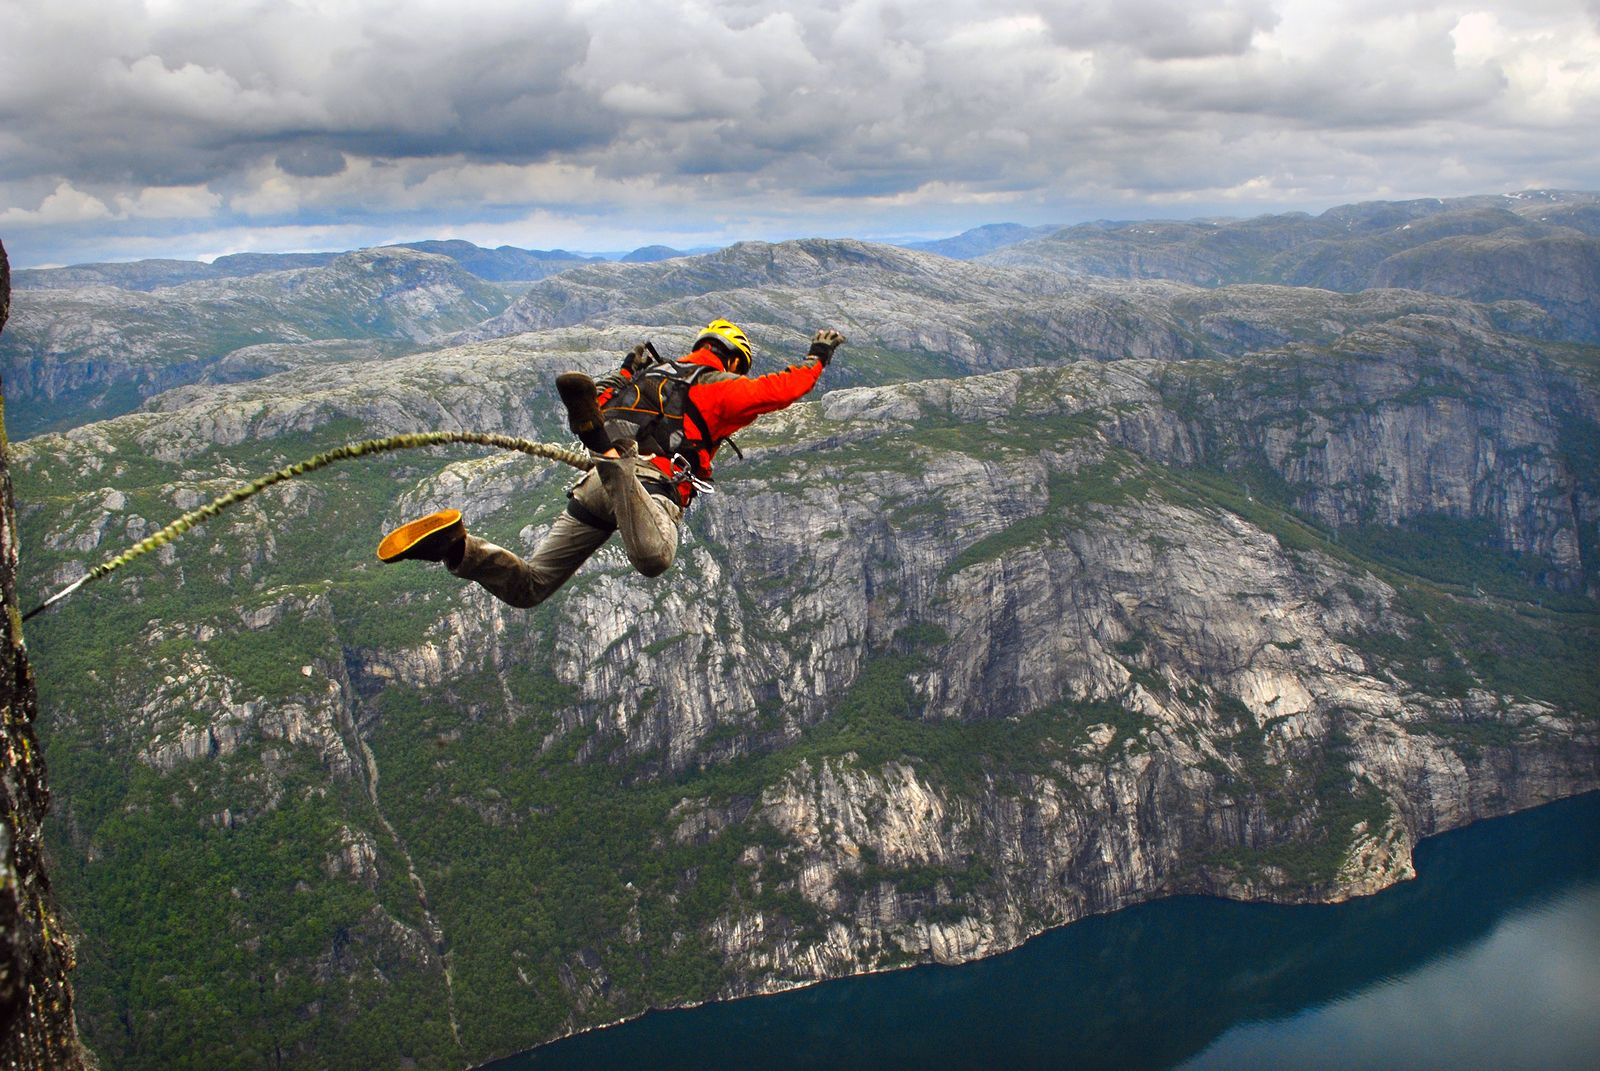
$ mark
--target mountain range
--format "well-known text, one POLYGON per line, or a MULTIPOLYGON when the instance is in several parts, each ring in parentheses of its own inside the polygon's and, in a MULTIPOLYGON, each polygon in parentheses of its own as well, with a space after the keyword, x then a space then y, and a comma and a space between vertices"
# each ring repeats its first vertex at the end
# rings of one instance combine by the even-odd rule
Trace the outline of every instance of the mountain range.
POLYGON ((472 530, 518 551, 533 546, 563 506, 571 471, 461 447, 385 455, 279 485, 28 623, 54 806, 46 832, 78 944, 77 1014, 105 1067, 160 1068, 193 1054, 254 1067, 460 1067, 653 1008, 760 993, 871 970, 984 957, 1083 916, 1178 892, 1290 903, 1340 901, 1408 878, 1417 841, 1460 824, 1600 787, 1600 353, 1585 317, 1597 288, 1555 289, 1555 249, 1591 256, 1593 195, 1540 195, 1338 208, 1318 217, 1090 226, 972 238, 958 256, 852 241, 753 242, 660 262, 585 262, 512 291, 435 252, 379 248, 285 271, 138 292, 101 286, 19 290, 1 346, 9 422, 46 430, 9 448, 21 532, 18 587, 28 605, 177 515, 255 475, 352 439, 440 428, 566 440, 554 375, 608 370, 640 339, 675 354, 714 316, 740 322, 755 344, 757 374, 798 359, 821 325, 851 336, 812 397, 753 426, 687 517, 674 569, 646 580, 608 547, 544 606, 516 611, 430 566, 376 562, 381 532, 428 509, 462 508, 472 530))
POLYGON ((1112 278, 1163 278, 1211 287, 1253 282, 1354 292, 1374 287, 1410 289, 1487 303, 1526 300, 1542 306, 1551 316, 1543 331, 1551 337, 1588 342, 1600 341, 1600 197, 1565 191, 1528 191, 1511 195, 1367 203, 1337 207, 1314 217, 1300 213, 1239 220, 1151 221, 1085 224, 997 248, 978 257, 982 262, 1014 267, 1039 266, 1071 273, 1112 278))
MULTIPOLYGON (((327 267, 344 254, 337 252, 310 253, 244 253, 219 256, 212 261, 146 260, 124 263, 96 263, 57 268, 23 269, 13 272, 16 289, 70 289, 92 286, 109 286, 146 292, 193 282, 241 278, 296 269, 327 267)), ((578 264, 605 259, 559 250, 543 251, 504 246, 489 250, 462 240, 436 240, 397 244, 386 248, 407 249, 448 258, 479 279, 498 282, 536 280, 578 264)))
MULTIPOLYGON (((327 347, 329 355, 391 354, 473 325, 461 339, 511 331, 540 319, 536 312, 513 308, 500 320, 475 326, 527 289, 520 283, 555 276, 573 279, 528 293, 524 303, 559 301, 571 323, 588 309, 561 296, 564 285, 605 288, 635 277, 600 258, 452 242, 420 242, 353 254, 237 254, 211 263, 155 261, 17 272, 18 308, 9 336, 0 337, 0 363, 15 431, 23 435, 129 411, 146 397, 180 383, 234 380, 285 368, 276 346, 310 341, 360 343, 327 347), (349 315, 315 303, 354 286, 349 315)), ((1074 281, 1087 293, 1095 279, 1168 280, 1210 289, 1256 282, 1355 294, 1368 289, 1397 289, 1480 302, 1501 325, 1559 341, 1600 342, 1600 197, 1567 191, 1527 191, 1519 194, 1344 205, 1313 217, 1302 213, 1237 220, 1103 222, 1061 228, 995 224, 909 249, 972 262, 971 270, 945 266, 936 273, 968 289, 964 300, 1026 306, 1035 296, 1057 295, 1074 281), (979 265, 1013 270, 1013 276, 984 274, 979 265)), ((727 249, 687 260, 670 274, 685 297, 695 290, 695 273, 709 271, 704 287, 728 287, 751 264, 748 256, 727 249)), ((908 309, 895 307, 887 315, 907 322, 901 341, 924 335, 935 366, 948 341, 939 329, 912 328, 908 309)), ((666 246, 650 246, 622 257, 623 264, 647 264, 689 256, 666 246)), ((1047 315, 1040 324, 1023 308, 1024 330, 1043 329, 1046 348, 1058 343, 1047 315)), ((1122 291, 1100 288, 1114 306, 1122 291)), ((945 320, 945 309, 932 309, 931 320, 945 320)))

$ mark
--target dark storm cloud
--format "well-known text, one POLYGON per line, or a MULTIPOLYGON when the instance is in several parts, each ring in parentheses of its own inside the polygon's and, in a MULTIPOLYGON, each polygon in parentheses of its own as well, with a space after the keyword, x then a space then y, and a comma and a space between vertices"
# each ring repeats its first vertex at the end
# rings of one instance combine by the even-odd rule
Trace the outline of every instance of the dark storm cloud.
POLYGON ((1127 3, 1105 2, 1044 3, 1040 7, 1057 41, 1077 50, 1117 44, 1154 60, 1243 54, 1257 32, 1270 30, 1279 19, 1267 2, 1189 4, 1173 0, 1133 0, 1127 3))
POLYGON ((323 145, 312 144, 280 152, 274 161, 276 167, 286 173, 298 177, 325 177, 339 174, 346 170, 348 162, 343 153, 323 145))
POLYGON ((15 33, 0 48, 0 121, 16 145, 0 159, 0 179, 50 172, 79 180, 164 185, 213 180, 286 143, 319 137, 322 152, 347 151, 383 156, 471 153, 487 157, 526 160, 607 141, 616 131, 610 115, 564 83, 562 73, 583 56, 588 36, 557 7, 522 6, 488 23, 464 17, 464 8, 406 10, 406 5, 331 5, 324 15, 282 1, 242 9, 184 4, 146 14, 141 5, 63 2, 50 5, 1 4, 15 33))
POLYGON ((207 220, 194 226, 317 226, 330 219, 497 220, 516 208, 710 231, 741 221, 924 218, 934 205, 1166 204, 1236 202, 1245 206, 1414 193, 1450 193, 1531 184, 1600 185, 1593 131, 1600 122, 1600 44, 1596 0, 1555 0, 1456 7, 1405 0, 1104 0, 810 0, 442 3, 435 0, 272 0, 246 5, 187 0, 0 1, 0 226, 137 230, 138 219, 207 220))

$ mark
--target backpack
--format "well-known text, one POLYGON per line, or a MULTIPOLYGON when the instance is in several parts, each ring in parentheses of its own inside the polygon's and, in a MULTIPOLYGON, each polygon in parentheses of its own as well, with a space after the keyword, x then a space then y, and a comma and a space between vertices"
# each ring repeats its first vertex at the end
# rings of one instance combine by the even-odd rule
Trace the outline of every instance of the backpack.
POLYGON ((640 454, 651 453, 675 462, 682 457, 696 481, 710 482, 712 458, 724 441, 738 449, 731 438, 713 439, 708 423, 689 397, 691 387, 718 369, 694 363, 662 360, 634 373, 631 379, 611 392, 601 407, 607 434, 611 439, 632 438, 637 441, 640 454), (698 440, 687 436, 686 422, 692 423, 699 434, 698 440))

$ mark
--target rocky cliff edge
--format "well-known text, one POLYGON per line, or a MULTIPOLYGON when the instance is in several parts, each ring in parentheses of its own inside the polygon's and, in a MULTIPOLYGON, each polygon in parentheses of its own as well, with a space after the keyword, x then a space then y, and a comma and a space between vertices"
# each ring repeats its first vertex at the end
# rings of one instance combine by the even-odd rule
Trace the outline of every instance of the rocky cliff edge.
MULTIPOLYGON (((42 838, 42 824, 51 803, 43 757, 32 727, 39 703, 23 640, 16 588, 18 557, 12 484, 4 453, 3 414, 0 414, 0 586, 5 612, 0 621, 0 985, 0 1066, 17 1069, 84 1068, 96 1066, 78 1042, 67 973, 73 966, 73 946, 60 921, 52 899, 42 838)), ((8 317, 10 289, 9 264, 0 244, 0 330, 8 317)))

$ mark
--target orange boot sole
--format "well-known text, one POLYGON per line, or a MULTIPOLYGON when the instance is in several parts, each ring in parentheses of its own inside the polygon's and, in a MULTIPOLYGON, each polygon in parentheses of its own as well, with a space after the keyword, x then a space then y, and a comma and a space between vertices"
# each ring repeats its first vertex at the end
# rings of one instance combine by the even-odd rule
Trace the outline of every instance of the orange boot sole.
POLYGON ((409 559, 415 560, 442 561, 453 544, 465 538, 465 527, 459 510, 443 510, 408 523, 387 534, 377 549, 377 557, 386 564, 409 559))

